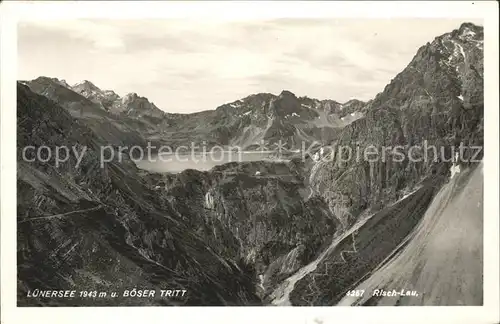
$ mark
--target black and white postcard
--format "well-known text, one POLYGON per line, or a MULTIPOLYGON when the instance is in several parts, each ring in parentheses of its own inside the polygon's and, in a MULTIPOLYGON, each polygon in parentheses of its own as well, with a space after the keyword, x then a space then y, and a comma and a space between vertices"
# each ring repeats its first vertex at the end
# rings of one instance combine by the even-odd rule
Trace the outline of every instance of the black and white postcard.
POLYGON ((28 2, 2 5, 2 107, 2 306, 6 324, 12 323, 14 313, 25 315, 50 306, 51 322, 61 310, 73 321, 84 321, 106 310, 115 321, 126 321, 132 310, 156 315, 156 319, 174 318, 179 323, 196 313, 198 323, 209 321, 211 306, 219 306, 217 323, 269 322, 266 312, 279 316, 273 323, 331 323, 363 314, 365 319, 408 322, 426 319, 447 323, 494 323, 498 309, 498 249, 498 173, 498 5, 492 2, 401 3, 283 2, 119 2, 74 2, 62 3, 28 2), (426 307, 399 308, 393 317, 390 309, 365 306, 477 306, 460 308, 439 308, 425 317, 426 307), (242 317, 237 320, 226 316, 232 309, 242 317), (230 306, 268 306, 262 309, 230 306))

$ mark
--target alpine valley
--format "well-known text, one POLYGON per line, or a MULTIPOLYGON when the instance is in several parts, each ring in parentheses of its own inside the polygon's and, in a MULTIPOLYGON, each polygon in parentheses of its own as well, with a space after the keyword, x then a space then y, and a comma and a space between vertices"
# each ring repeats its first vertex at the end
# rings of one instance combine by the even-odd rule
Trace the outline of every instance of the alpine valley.
POLYGON ((278 94, 257 93, 213 109, 190 114, 168 113, 135 92, 121 97, 112 90, 103 90, 88 80, 73 85, 49 76, 17 82, 17 218, 18 306, 232 305, 301 305, 322 306, 345 305, 483 305, 483 221, 482 162, 471 162, 472 157, 480 161, 483 152, 466 151, 467 162, 453 159, 461 143, 473 148, 483 146, 483 28, 466 22, 457 29, 440 36, 420 48, 404 70, 397 74, 373 100, 340 102, 302 97, 285 90, 278 94), (188 146, 195 143, 254 151, 263 143, 271 147, 279 142, 289 148, 286 158, 222 163, 204 171, 188 168, 179 172, 156 172, 138 167, 131 156, 117 152, 120 157, 101 166, 100 151, 102 146, 188 146), (370 146, 407 148, 423 144, 435 146, 445 158, 362 161, 353 158, 338 164, 326 147, 339 146, 365 149, 370 146), (67 161, 56 166, 54 160, 43 161, 22 157, 26 147, 86 147, 82 160, 70 154, 67 161), (36 290, 83 290, 118 293, 118 297, 89 298, 79 294, 72 298, 28 298, 36 290), (143 290, 184 289, 187 293, 163 297, 158 293, 152 298, 133 298, 122 293, 133 288, 143 290), (299 155, 303 144, 313 147, 304 159, 299 155), (384 294, 375 292, 411 292, 398 294, 384 294))

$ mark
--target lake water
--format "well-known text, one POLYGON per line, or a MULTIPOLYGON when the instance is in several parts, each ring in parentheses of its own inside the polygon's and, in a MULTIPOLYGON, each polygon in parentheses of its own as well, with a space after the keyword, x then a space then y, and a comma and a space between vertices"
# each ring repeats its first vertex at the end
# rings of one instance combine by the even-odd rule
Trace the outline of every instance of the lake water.
POLYGON ((278 159, 275 157, 276 153, 269 151, 262 151, 230 152, 226 151, 224 152, 204 153, 182 154, 184 155, 174 154, 165 154, 153 156, 150 160, 143 160, 135 163, 138 168, 154 172, 163 172, 176 173, 181 172, 187 169, 194 169, 202 171, 206 171, 209 170, 215 166, 231 162, 267 161, 276 162, 280 162, 287 161, 284 159, 278 159))

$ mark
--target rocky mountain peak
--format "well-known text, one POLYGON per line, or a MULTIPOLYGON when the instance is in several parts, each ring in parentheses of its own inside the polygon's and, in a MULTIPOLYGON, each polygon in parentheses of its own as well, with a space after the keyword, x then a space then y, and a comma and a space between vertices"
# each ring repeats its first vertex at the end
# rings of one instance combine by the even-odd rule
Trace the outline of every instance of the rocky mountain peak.
POLYGON ((357 99, 351 99, 342 104, 342 106, 347 107, 345 106, 349 106, 355 104, 361 104, 365 103, 357 99))
POLYGON ((232 104, 239 105, 237 104, 244 105, 248 105, 257 108, 261 108, 265 106, 272 100, 276 98, 276 96, 272 94, 268 93, 257 93, 248 96, 237 101, 232 104))
POLYGON ((149 101, 145 98, 138 95, 137 93, 133 92, 125 95, 122 99, 122 104, 127 105, 128 105, 140 102, 145 102, 149 103, 149 101))
POLYGON ((86 97, 91 100, 98 95, 102 95, 103 91, 91 82, 87 80, 83 80, 83 81, 77 83, 73 85, 70 89, 86 97))
POLYGON ((282 90, 282 91, 279 96, 281 98, 289 97, 294 98, 296 99, 297 97, 296 98, 295 94, 288 90, 282 90))
POLYGON ((156 118, 161 118, 165 116, 165 113, 156 106, 145 97, 139 96, 137 93, 133 92, 127 94, 120 100, 115 103, 115 110, 125 112, 128 116, 135 117, 139 117, 148 116, 156 118))
POLYGON ((458 28, 459 37, 470 36, 480 35, 482 36, 483 31, 483 27, 474 24, 469 22, 465 22, 458 28))
POLYGON ((84 90, 101 91, 101 89, 99 88, 91 82, 87 80, 83 80, 79 82, 75 84, 74 84, 72 88, 80 90, 86 89, 84 90))
POLYGON ((96 103, 106 110, 109 110, 115 100, 119 99, 119 97, 114 91, 108 90, 102 90, 94 84, 88 80, 84 80, 77 83, 69 88, 79 94, 96 103))
POLYGON ((278 116, 284 117, 290 115, 299 115, 301 111, 301 104, 297 97, 291 92, 284 89, 277 98, 271 101, 270 110, 273 115, 278 116))
POLYGON ((58 84, 67 88, 71 89, 71 86, 65 81, 67 80, 61 79, 61 80, 57 78, 50 78, 50 80, 58 84))
POLYGON ((124 99, 133 100, 139 98, 138 94, 134 92, 130 92, 132 93, 127 93, 124 97, 124 99))
POLYGON ((457 29, 437 37, 431 42, 421 47, 407 67, 392 80, 385 88, 383 92, 378 94, 371 105, 371 109, 379 107, 384 108, 391 107, 400 109, 413 108, 417 111, 424 109, 430 109, 437 114, 443 113, 453 107, 455 111, 459 106, 482 105, 482 93, 478 90, 482 89, 483 59, 483 27, 468 23, 464 23, 457 29))
POLYGON ((71 89, 71 86, 63 79, 60 80, 60 79, 52 77, 41 76, 31 81, 23 81, 28 83, 33 82, 34 82, 46 84, 50 84, 54 83, 65 87, 71 89))

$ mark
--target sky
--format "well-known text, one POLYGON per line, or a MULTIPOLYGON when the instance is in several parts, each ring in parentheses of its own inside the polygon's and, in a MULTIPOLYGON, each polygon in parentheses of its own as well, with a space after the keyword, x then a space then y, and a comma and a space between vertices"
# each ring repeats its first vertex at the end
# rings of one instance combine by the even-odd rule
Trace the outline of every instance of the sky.
POLYGON ((65 79, 70 85, 87 79, 103 90, 113 90, 121 96, 131 92, 146 97, 164 111, 187 113, 212 109, 252 94, 264 92, 278 94, 284 89, 301 96, 345 102, 351 99, 369 100, 382 90, 411 60, 419 48, 440 35, 458 28, 462 22, 469 21, 481 25, 481 21, 470 19, 358 19, 340 18, 336 19, 282 19, 261 21, 173 20, 112 20, 47 20, 20 22, 18 29, 18 80, 28 80, 43 76, 65 79))

